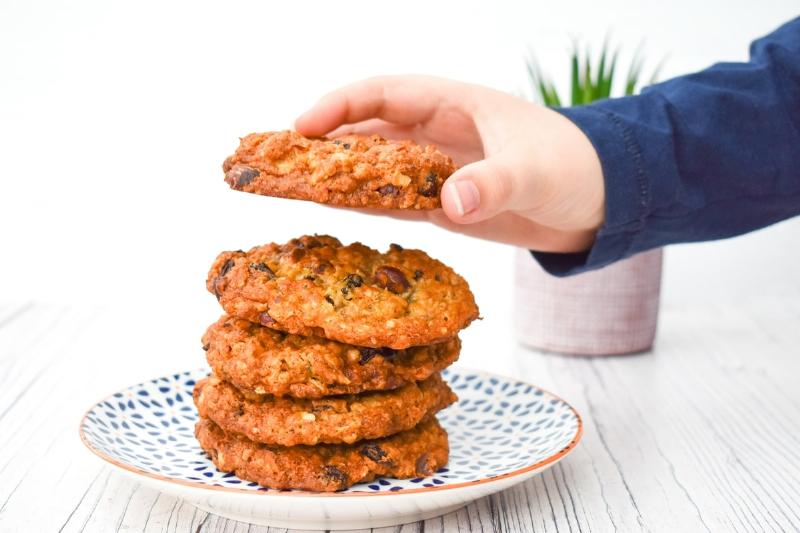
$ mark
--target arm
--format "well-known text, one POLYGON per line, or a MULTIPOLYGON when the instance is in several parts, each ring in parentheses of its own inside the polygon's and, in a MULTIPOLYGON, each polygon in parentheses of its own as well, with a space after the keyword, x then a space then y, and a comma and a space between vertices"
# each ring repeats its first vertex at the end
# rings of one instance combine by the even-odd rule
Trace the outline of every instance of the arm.
POLYGON ((800 214, 800 17, 752 44, 750 61, 746 63, 721 63, 692 75, 679 77, 646 89, 642 95, 603 101, 592 105, 558 110, 581 129, 594 145, 602 166, 605 185, 605 219, 592 246, 587 252, 563 254, 533 252, 535 257, 553 274, 566 275, 600 267, 642 251, 673 243, 719 239, 745 233, 800 214))

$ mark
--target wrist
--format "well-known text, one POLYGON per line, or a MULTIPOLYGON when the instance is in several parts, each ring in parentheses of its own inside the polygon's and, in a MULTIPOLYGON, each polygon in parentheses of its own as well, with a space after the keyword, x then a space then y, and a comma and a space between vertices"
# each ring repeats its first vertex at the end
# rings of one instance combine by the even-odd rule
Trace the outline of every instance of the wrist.
POLYGON ((605 186, 601 161, 592 143, 585 133, 565 116, 544 107, 546 122, 540 124, 537 128, 547 134, 536 151, 541 154, 539 171, 552 192, 546 206, 540 215, 541 223, 550 224, 559 229, 582 233, 589 247, 595 234, 604 223, 605 215, 605 186))

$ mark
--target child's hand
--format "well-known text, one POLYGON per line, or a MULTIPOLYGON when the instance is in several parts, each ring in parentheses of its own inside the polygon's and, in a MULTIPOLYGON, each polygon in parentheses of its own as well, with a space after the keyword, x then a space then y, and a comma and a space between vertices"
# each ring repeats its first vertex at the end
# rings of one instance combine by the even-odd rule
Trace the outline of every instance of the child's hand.
MULTIPOLYGON (((429 220, 453 231, 542 251, 567 252, 586 250, 604 218, 604 186, 600 162, 588 138, 568 119, 549 109, 488 88, 431 77, 398 76, 368 79, 330 93, 296 121, 297 131, 308 136, 328 134, 335 136, 345 133, 378 134, 393 139, 412 139, 421 144, 434 144, 463 166, 447 180, 441 192, 443 211, 416 212, 415 217, 429 220)), ((408 213, 398 213, 402 218, 411 218, 408 213)))

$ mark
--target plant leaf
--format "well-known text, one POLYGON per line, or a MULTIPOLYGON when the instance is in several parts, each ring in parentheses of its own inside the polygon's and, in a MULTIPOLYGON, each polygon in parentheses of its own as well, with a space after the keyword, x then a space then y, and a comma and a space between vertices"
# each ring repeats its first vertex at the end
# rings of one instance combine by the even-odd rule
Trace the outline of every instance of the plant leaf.
POLYGON ((608 52, 608 48, 609 34, 607 33, 604 40, 600 55, 598 68, 594 90, 594 95, 593 93, 594 100, 602 99, 608 97, 604 93, 606 81, 606 64, 608 52))
POLYGON ((530 52, 526 61, 526 68, 529 79, 533 87, 534 92, 542 103, 547 106, 560 106, 560 99, 556 90, 551 80, 547 79, 542 73, 534 54, 530 52))
POLYGON ((625 92, 623 93, 627 96, 634 94, 641 72, 643 64, 642 51, 643 44, 641 42, 634 53, 628 72, 626 79, 625 92))
POLYGON ((549 90, 548 97, 548 101, 547 105, 552 106, 561 107, 561 101, 555 88, 551 83, 549 90))
POLYGON ((596 89, 595 100, 605 99, 610 96, 616 65, 616 58, 617 54, 616 50, 610 57, 606 49, 605 55, 601 60, 605 59, 604 65, 605 71, 603 75, 598 81, 596 89))
POLYGON ((584 63, 584 68, 582 84, 582 103, 585 104, 591 103, 593 99, 593 91, 591 73, 591 58, 587 47, 586 55, 584 63))
POLYGON ((577 43, 573 43, 573 50, 571 56, 571 105, 580 105, 580 89, 578 48, 577 43))
POLYGON ((658 82, 658 77, 660 72, 667 60, 668 55, 664 55, 656 66, 649 80, 648 85, 652 85, 658 82))
POLYGON ((546 93, 540 69, 539 69, 537 60, 532 52, 530 52, 526 61, 526 69, 530 82, 534 89, 534 93, 538 95, 539 98, 543 103, 546 99, 546 93))

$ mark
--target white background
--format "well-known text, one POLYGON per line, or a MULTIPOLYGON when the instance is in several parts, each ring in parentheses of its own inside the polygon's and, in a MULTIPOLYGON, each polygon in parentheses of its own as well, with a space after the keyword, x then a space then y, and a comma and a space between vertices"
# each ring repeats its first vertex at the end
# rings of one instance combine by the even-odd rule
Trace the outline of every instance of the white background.
MULTIPOLYGON (((285 128, 324 92, 359 78, 386 73, 427 73, 469 81, 521 94, 527 91, 522 57, 531 45, 545 68, 564 78, 572 36, 598 46, 607 30, 630 51, 644 37, 651 63, 668 54, 662 78, 688 72, 720 60, 744 60, 749 42, 797 14, 800 3, 791 1, 638 2, 633 0, 552 2, 213 2, 48 2, 1 0, 0 11, 0 301, 105 302, 107 311, 119 317, 121 342, 108 348, 174 369, 201 364, 198 336, 220 311, 204 287, 205 273, 217 253, 308 233, 328 233, 384 249, 391 241, 422 249, 452 265, 471 282, 485 319, 466 332, 464 363, 491 368, 490 350, 503 349, 511 340, 512 249, 454 235, 426 225, 368 218, 307 203, 252 196, 230 191, 222 180, 221 163, 245 133, 285 128)), ((800 219, 731 241, 669 248, 665 273, 664 306, 688 306, 700 299, 717 299, 735 306, 740 301, 800 293, 800 219)), ((137 366, 120 356, 118 364, 137 366)))

